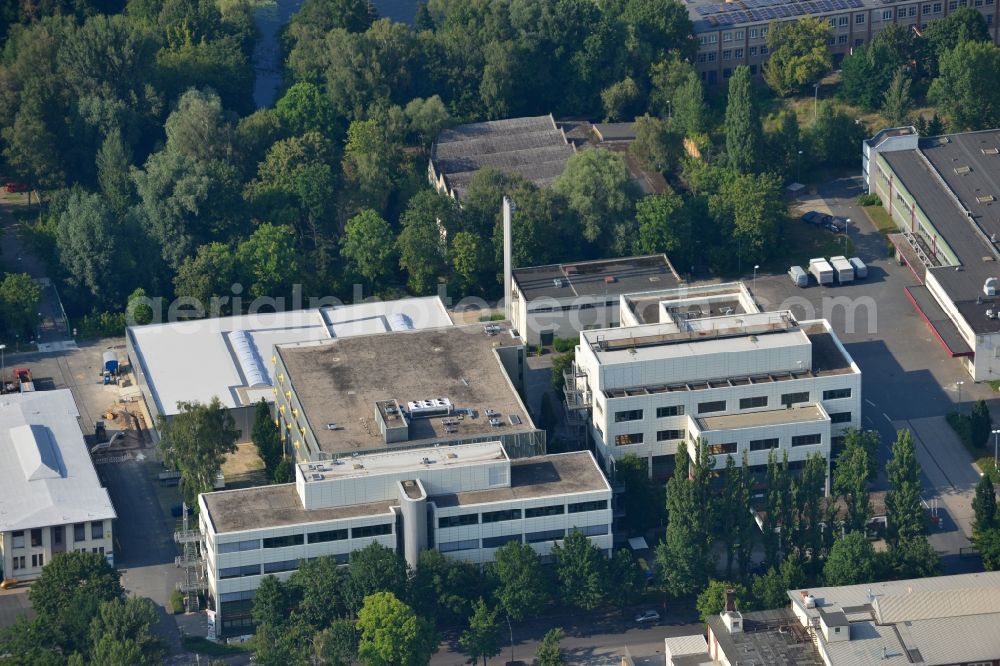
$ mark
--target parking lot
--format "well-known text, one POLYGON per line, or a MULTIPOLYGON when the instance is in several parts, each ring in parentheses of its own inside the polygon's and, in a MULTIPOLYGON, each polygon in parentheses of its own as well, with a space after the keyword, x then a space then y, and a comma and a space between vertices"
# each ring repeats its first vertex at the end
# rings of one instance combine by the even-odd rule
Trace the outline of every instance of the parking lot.
MULTIPOLYGON (((897 429, 908 428, 917 436, 918 456, 923 469, 924 496, 930 505, 937 498, 942 524, 930 539, 935 548, 944 555, 947 568, 958 572, 976 563, 958 557, 960 549, 970 546, 972 509, 970 503, 979 475, 970 456, 944 420, 945 413, 957 409, 969 410, 973 401, 981 398, 990 401, 991 411, 1000 415, 998 396, 988 385, 974 385, 959 361, 948 356, 905 295, 903 287, 918 283, 908 267, 898 265, 890 254, 884 237, 876 231, 854 200, 859 192, 855 181, 846 179, 830 184, 821 201, 809 202, 807 206, 853 220, 848 232, 861 259, 869 266, 868 278, 843 285, 818 286, 813 278, 808 288, 796 288, 786 274, 757 276, 755 287, 756 300, 766 309, 788 308, 799 318, 821 317, 829 319, 863 374, 863 428, 878 430, 885 444, 880 453, 883 467, 897 429)), ((886 488, 884 474, 876 485, 886 488)))

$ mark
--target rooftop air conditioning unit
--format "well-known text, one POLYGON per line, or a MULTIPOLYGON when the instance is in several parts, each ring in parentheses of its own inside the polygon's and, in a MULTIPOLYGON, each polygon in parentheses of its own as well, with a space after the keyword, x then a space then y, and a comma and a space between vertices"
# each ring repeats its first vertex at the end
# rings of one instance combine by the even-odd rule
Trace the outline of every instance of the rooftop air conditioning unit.
POLYGON ((996 289, 998 280, 994 277, 990 277, 985 280, 983 287, 983 292, 986 296, 991 297, 996 297, 996 289))

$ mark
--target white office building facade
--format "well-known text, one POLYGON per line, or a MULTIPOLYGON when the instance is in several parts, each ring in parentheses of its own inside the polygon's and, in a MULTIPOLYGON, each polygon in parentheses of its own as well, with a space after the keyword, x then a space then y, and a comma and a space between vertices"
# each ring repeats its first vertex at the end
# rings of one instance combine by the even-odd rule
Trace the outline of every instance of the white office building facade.
POLYGON ((246 634, 252 629, 250 613, 254 593, 265 574, 287 579, 302 561, 328 555, 348 565, 350 553, 377 542, 400 553, 411 567, 416 566, 420 551, 433 548, 453 558, 478 563, 491 562, 497 549, 512 540, 529 544, 543 557, 573 528, 580 531, 602 550, 610 554, 612 543, 611 489, 589 451, 510 460, 499 441, 355 456, 337 461, 298 464, 294 484, 209 493, 200 497, 205 570, 217 631, 222 635, 246 634))
POLYGON ((727 454, 740 461, 745 450, 751 466, 765 465, 771 450, 797 464, 818 451, 828 460, 846 429, 860 426, 861 374, 826 321, 797 322, 788 311, 713 317, 582 333, 572 370, 567 375, 567 395, 571 408, 585 415, 590 438, 600 461, 610 470, 614 460, 632 452, 648 460, 651 476, 664 479, 673 473, 673 455, 684 444, 693 457, 697 441, 706 442, 717 469, 724 467, 727 454))

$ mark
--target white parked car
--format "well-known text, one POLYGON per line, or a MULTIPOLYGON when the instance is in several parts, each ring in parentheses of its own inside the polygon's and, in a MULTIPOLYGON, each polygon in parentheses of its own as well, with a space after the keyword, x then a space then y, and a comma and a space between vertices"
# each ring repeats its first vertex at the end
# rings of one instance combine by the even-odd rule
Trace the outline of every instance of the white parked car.
POLYGON ((635 621, 637 623, 652 623, 656 622, 660 620, 660 615, 657 611, 653 610, 648 610, 636 616, 635 621))

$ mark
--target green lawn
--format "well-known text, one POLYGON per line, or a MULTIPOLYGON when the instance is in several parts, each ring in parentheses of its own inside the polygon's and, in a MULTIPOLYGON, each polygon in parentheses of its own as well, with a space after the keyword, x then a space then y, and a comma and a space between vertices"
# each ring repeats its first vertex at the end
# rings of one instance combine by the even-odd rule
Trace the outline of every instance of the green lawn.
POLYGON ((885 234, 894 233, 899 231, 898 227, 890 219, 888 213, 881 205, 877 206, 867 206, 862 209, 873 225, 880 233, 885 234))

